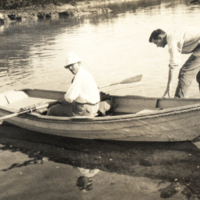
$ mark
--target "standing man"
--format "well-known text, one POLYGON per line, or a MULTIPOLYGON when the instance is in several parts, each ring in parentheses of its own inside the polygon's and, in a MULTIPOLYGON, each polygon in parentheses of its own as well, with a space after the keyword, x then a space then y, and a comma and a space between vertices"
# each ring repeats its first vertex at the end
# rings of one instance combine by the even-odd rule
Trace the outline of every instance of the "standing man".
POLYGON ((69 88, 67 92, 62 99, 58 100, 58 104, 53 106, 48 109, 47 115, 54 116, 90 116, 92 117, 96 115, 98 111, 100 98, 99 91, 95 81, 91 75, 81 66, 81 61, 79 57, 74 53, 68 53, 65 68, 70 70, 72 74, 74 74, 75 75, 69 88))
POLYGON ((169 70, 167 87, 163 97, 164 99, 167 94, 170 98, 170 88, 175 68, 180 64, 180 60, 181 54, 188 54, 192 53, 188 59, 184 64, 180 70, 178 79, 179 79, 175 94, 175 98, 184 98, 193 80, 196 75, 197 81, 200 80, 198 72, 200 71, 200 27, 196 27, 190 26, 192 27, 184 27, 180 29, 168 34, 164 31, 160 29, 154 30, 151 35, 148 42, 153 43, 158 47, 164 48, 167 44, 168 45, 170 57, 169 66, 169 70))

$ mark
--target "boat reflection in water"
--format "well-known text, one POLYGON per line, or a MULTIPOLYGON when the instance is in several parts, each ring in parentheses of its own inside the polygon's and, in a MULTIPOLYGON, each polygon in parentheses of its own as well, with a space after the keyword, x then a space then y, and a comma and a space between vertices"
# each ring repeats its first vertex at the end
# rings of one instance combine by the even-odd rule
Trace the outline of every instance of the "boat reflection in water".
POLYGON ((82 176, 81 176, 77 179, 76 186, 79 187, 80 190, 84 192, 87 191, 89 191, 93 189, 93 182, 92 177, 96 175, 99 171, 99 169, 86 169, 78 167, 77 166, 78 171, 79 171, 84 175, 82 176))

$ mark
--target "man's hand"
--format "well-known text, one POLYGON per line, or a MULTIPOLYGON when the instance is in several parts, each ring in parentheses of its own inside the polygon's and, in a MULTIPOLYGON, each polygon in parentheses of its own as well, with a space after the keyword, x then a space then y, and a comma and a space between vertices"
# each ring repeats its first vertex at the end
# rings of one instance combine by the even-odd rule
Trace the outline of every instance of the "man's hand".
POLYGON ((63 104, 65 102, 64 98, 60 98, 62 99, 58 99, 57 102, 58 103, 63 104))
POLYGON ((48 103, 48 107, 47 108, 53 107, 52 106, 57 104, 59 102, 55 101, 53 102, 48 103))
POLYGON ((67 105, 71 103, 67 101, 63 98, 59 99, 58 99, 57 103, 65 105, 67 105))
POLYGON ((170 95, 170 87, 167 87, 167 88, 163 96, 161 97, 164 98, 165 98, 168 94, 169 98, 171 98, 170 95))
POLYGON ((49 109, 52 105, 53 106, 57 104, 61 104, 66 105, 70 103, 68 102, 63 98, 60 98, 62 99, 58 99, 57 101, 50 102, 48 107, 49 109))
POLYGON ((168 95, 170 99, 170 88, 173 77, 174 72, 174 68, 169 67, 171 68, 169 68, 168 80, 167 87, 165 92, 162 98, 164 98, 168 95))

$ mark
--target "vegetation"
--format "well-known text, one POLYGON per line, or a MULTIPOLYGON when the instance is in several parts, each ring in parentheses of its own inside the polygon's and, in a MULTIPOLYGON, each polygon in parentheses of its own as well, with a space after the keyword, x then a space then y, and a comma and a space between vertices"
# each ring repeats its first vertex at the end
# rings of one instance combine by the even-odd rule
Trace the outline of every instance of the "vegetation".
POLYGON ((48 4, 60 5, 68 3, 74 2, 74 0, 0 0, 0 8, 3 9, 15 9, 24 7, 39 6, 44 6, 48 4))

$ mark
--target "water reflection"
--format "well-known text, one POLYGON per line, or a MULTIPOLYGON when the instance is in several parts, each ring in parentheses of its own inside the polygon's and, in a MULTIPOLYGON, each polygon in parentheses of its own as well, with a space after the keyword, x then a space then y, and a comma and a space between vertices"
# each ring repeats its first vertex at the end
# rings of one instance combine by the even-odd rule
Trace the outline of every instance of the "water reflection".
POLYGON ((85 176, 80 176, 77 181, 76 184, 77 188, 78 186, 80 190, 84 192, 87 191, 89 191, 93 189, 93 183, 92 179, 85 176))
POLYGON ((82 176, 79 177, 76 182, 76 186, 79 187, 80 190, 84 192, 87 191, 89 191, 93 189, 93 182, 92 177, 93 177, 98 173, 99 173, 100 170, 98 169, 88 169, 77 167, 78 171, 82 173, 82 176))
MULTIPOLYGON (((83 64, 93 75, 99 86, 115 82, 136 74, 144 74, 143 82, 145 85, 144 95, 162 95, 166 83, 167 71, 168 56, 166 48, 160 52, 152 47, 148 42, 149 34, 156 28, 162 28, 167 31, 177 26, 188 25, 199 25, 199 7, 190 6, 186 0, 168 0, 164 1, 158 0, 137 0, 139 1, 104 4, 100 5, 112 10, 112 12, 106 12, 99 15, 44 20, 15 22, 1 26, 0 36, 1 40, 0 61, 0 69, 9 68, 9 73, 1 73, 0 78, 0 91, 14 88, 29 87, 51 88, 65 90, 70 83, 71 77, 63 68, 65 61, 65 56, 68 51, 76 51, 83 59, 83 64), (160 91, 154 92, 158 85, 160 86, 160 91)), ((198 92, 193 85, 191 91, 192 96, 198 92)), ((132 89, 126 93, 133 93, 133 90, 137 93, 137 88, 132 89)))
MULTIPOLYGON (((156 28, 162 28, 168 31, 175 27, 185 25, 199 25, 200 7, 188 5, 187 1, 175 0, 167 1, 155 0, 142 0, 131 2, 126 2, 104 5, 113 11, 99 15, 49 20, 16 22, 0 26, 1 47, 0 52, 0 91, 14 88, 27 87, 46 87, 51 89, 66 90, 67 86, 71 81, 71 75, 65 72, 63 68, 67 51, 76 51, 84 60, 84 65, 94 76, 99 86, 119 81, 137 74, 143 74, 144 91, 140 92, 141 87, 134 85, 123 86, 124 93, 118 85, 116 89, 120 94, 135 94, 154 96, 161 96, 166 86, 168 67, 167 69, 168 59, 167 49, 158 50, 148 43, 149 34, 156 28)), ((68 192, 75 191, 76 180, 81 176, 88 177, 83 171, 96 169, 100 170, 92 179, 94 184, 98 184, 102 195, 111 191, 117 191, 118 199, 121 188, 123 194, 139 191, 141 196, 141 189, 147 197, 149 191, 155 195, 153 199, 161 197, 170 197, 176 199, 177 192, 182 193, 188 198, 196 198, 199 194, 199 175, 200 157, 199 152, 190 142, 180 143, 145 143, 79 140, 56 137, 27 131, 17 128, 0 126, 1 144, 5 145, 1 150, 15 152, 19 151, 30 157, 25 161, 21 161, 16 165, 6 166, 1 172, 7 172, 33 164, 37 165, 42 158, 48 157, 51 162, 68 164, 83 170, 77 176, 73 176, 73 170, 68 166, 70 178, 73 182, 68 192), (105 183, 105 189, 101 184, 105 183), (29 141, 33 141, 30 146, 29 141)), ((190 92, 193 97, 198 91, 198 87, 194 84, 190 92)), ((60 170, 61 177, 57 183, 67 182, 66 178, 60 170)), ((11 180, 8 185, 13 189, 13 184, 11 180)), ((140 199, 140 196, 135 196, 135 199, 140 199)), ((19 193, 17 189, 15 198, 19 193)), ((91 183, 88 178, 86 183, 91 183)), ((30 187, 26 190, 30 193, 30 187)), ((36 183, 43 183, 43 180, 36 183)), ((93 191, 98 187, 93 187, 93 191)))

